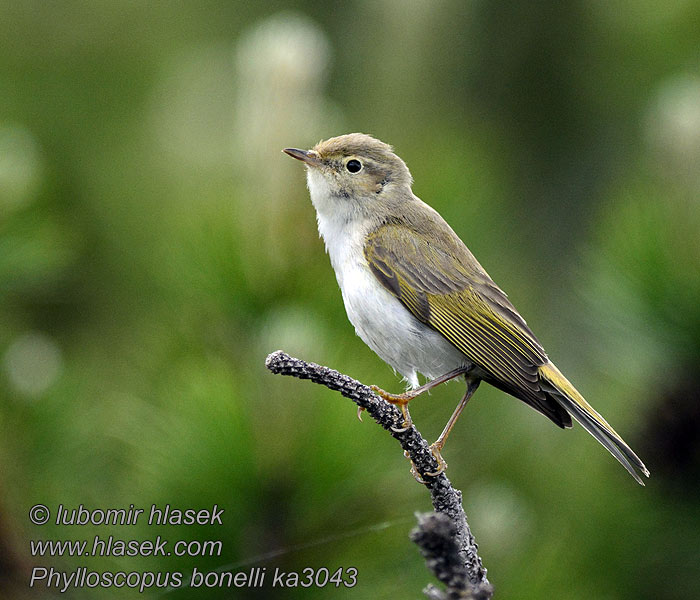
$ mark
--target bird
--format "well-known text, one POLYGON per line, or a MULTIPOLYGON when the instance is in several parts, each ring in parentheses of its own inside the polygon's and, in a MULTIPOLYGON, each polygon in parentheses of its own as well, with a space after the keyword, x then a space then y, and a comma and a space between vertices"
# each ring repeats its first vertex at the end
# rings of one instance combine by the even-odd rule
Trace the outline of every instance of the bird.
POLYGON ((448 466, 441 454, 447 438, 481 380, 519 399, 562 428, 572 428, 572 417, 617 459, 639 484, 644 485, 639 472, 648 477, 650 473, 639 457, 550 360, 539 340, 508 298, 439 213, 412 193, 413 178, 406 164, 388 144, 364 133, 351 133, 322 140, 311 149, 286 148, 282 151, 305 164, 310 198, 316 212, 318 229, 334 270, 349 321, 365 344, 405 379, 408 389, 402 394, 392 394, 372 385, 375 392, 402 410, 405 429, 413 425, 407 405, 413 398, 448 380, 463 377, 467 389, 438 439, 430 446, 439 468, 428 475, 438 475, 448 466), (419 386, 418 373, 428 381, 419 386))

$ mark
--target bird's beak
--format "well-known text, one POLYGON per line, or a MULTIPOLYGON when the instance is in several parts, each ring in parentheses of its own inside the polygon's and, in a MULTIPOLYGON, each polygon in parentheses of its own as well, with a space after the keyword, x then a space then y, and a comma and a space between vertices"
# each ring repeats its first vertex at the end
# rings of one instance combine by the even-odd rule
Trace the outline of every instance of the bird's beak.
POLYGON ((303 162, 311 166, 320 166, 321 162, 318 153, 313 150, 308 151, 294 148, 285 148, 283 152, 294 158, 303 162))

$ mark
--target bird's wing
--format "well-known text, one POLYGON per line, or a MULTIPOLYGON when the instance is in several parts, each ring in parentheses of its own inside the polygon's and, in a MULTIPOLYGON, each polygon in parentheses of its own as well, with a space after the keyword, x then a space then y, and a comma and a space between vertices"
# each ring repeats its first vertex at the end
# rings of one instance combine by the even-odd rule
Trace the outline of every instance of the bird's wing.
POLYGON ((541 389, 538 368, 549 362, 544 349, 505 294, 492 280, 467 248, 450 229, 448 236, 431 221, 428 225, 429 230, 425 235, 405 224, 386 224, 370 233, 365 244, 365 257, 372 272, 382 285, 401 301, 416 318, 438 331, 486 374, 485 380, 524 401, 563 427, 572 425, 569 415, 541 389))

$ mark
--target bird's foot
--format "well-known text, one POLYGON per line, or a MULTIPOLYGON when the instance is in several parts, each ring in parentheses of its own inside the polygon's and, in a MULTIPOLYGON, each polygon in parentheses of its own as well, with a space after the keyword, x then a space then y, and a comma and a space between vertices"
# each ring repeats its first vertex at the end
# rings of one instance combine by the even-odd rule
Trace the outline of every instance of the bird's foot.
MULTIPOLYGON (((447 463, 442 457, 439 451, 435 447, 435 443, 429 447, 438 464, 438 469, 433 472, 426 472, 425 475, 432 477, 436 477, 443 473, 447 467, 447 463)), ((414 478, 419 483, 425 485, 429 483, 421 476, 412 460, 408 451, 404 451, 404 455, 411 463, 411 467, 410 471, 414 478)))
POLYGON ((407 403, 416 396, 415 392, 412 390, 399 394, 394 394, 387 392, 375 385, 369 385, 370 389, 389 403, 400 406, 407 403))
POLYGON ((436 477, 442 473, 446 470, 448 465, 444 459, 441 454, 442 446, 444 445, 437 442, 430 445, 431 452, 438 463, 438 467, 437 471, 425 473, 432 477, 436 477))
POLYGON ((403 416, 403 422, 401 427, 391 427, 391 430, 397 433, 402 433, 408 430, 413 426, 411 417, 408 408, 408 402, 399 405, 403 416))
POLYGON ((410 471, 414 478, 417 482, 424 485, 428 483, 425 479, 422 478, 415 465, 411 459, 408 451, 404 451, 404 456, 411 462, 411 467, 410 471))
POLYGON ((412 420, 408 408, 408 403, 416 395, 409 391, 402 394, 391 394, 376 386, 371 384, 370 389, 388 402, 399 407, 402 413, 404 419, 401 427, 391 427, 391 430, 397 433, 403 433, 412 427, 412 420))

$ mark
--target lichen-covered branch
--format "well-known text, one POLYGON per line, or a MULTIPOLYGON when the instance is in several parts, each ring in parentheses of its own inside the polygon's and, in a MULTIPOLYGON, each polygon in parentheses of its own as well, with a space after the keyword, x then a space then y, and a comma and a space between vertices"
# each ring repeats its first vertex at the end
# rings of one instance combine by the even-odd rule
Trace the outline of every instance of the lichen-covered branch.
MULTIPOLYGON (((307 379, 337 391, 363 409, 399 443, 430 491, 432 504, 436 512, 446 515, 453 527, 449 533, 452 543, 435 544, 429 541, 437 539, 434 535, 423 536, 416 534, 419 539, 414 539, 419 545, 436 575, 443 583, 463 581, 464 588, 450 587, 444 593, 434 588, 426 589, 431 598, 440 598, 434 593, 443 594, 442 598, 469 598, 485 600, 492 596, 492 588, 487 579, 485 569, 477 552, 478 548, 469 528, 463 508, 461 492, 453 487, 444 472, 436 476, 428 474, 438 471, 438 465, 426 441, 414 426, 401 432, 403 417, 398 409, 378 396, 366 385, 344 374, 324 366, 294 358, 280 350, 268 355, 265 366, 274 373, 307 379), (420 540, 428 540, 428 551, 420 540), (433 552, 437 549, 441 550, 437 555, 433 552), (461 569, 462 577, 456 575, 461 569)), ((444 533, 445 527, 438 530, 444 533)))
POLYGON ((443 591, 432 585, 427 586, 424 592, 432 600, 487 600, 492 597, 493 590, 485 577, 477 585, 469 579, 469 573, 460 559, 460 549, 457 544, 458 534, 456 523, 444 513, 434 512, 417 515, 418 521, 417 527, 411 531, 411 538, 419 547, 428 567, 447 588, 443 591))

